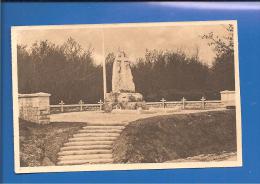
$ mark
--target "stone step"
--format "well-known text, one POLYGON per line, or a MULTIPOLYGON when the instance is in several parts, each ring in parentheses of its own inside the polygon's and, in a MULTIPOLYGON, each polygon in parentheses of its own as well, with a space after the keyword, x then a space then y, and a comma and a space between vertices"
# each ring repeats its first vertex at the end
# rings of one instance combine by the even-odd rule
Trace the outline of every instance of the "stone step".
POLYGON ((84 155, 73 155, 59 156, 58 159, 59 161, 72 160, 80 160, 95 159, 113 159, 112 154, 94 154, 86 155, 82 154, 84 155))
POLYGON ((93 141, 84 141, 72 142, 68 142, 63 145, 66 146, 78 146, 93 145, 112 145, 114 141, 110 141, 106 140, 106 141, 101 140, 103 141, 99 140, 95 141, 91 140, 93 141))
POLYGON ((66 151, 62 151, 58 153, 59 156, 74 155, 79 155, 94 154, 112 154, 112 149, 108 150, 110 149, 96 149, 98 150, 92 149, 94 150, 76 150, 66 151))
POLYGON ((117 137, 121 134, 117 133, 102 133, 99 132, 95 133, 77 133, 72 136, 74 137, 117 137))
POLYGON ((120 134, 125 127, 126 123, 113 123, 109 124, 105 123, 100 124, 100 123, 89 123, 85 126, 70 138, 67 143, 65 143, 58 154, 59 155, 58 160, 59 160, 58 165, 82 165, 94 163, 94 164, 113 163, 112 146, 114 142, 120 134))
POLYGON ((91 126, 84 126, 83 129, 109 129, 116 130, 114 129, 118 130, 121 130, 125 128, 125 126, 95 126, 89 125, 91 126))
POLYGON ((81 165, 96 164, 102 164, 113 163, 113 159, 88 159, 84 160, 68 160, 60 161, 56 164, 61 165, 81 165))
POLYGON ((60 150, 63 151, 78 150, 89 150, 96 149, 94 150, 99 149, 112 149, 112 145, 85 145, 81 146, 66 146, 61 148, 60 150))
POLYGON ((74 138, 69 138, 68 141, 71 142, 87 141, 111 141, 116 140, 117 137, 72 137, 74 138))
POLYGON ((123 131, 120 129, 83 129, 78 131, 80 133, 120 133, 123 131))

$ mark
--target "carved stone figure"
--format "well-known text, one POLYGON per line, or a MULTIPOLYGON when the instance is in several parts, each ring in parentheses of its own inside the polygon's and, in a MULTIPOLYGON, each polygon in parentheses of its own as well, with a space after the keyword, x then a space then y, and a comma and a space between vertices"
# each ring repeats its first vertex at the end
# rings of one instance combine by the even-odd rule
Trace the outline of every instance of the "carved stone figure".
POLYGON ((144 109, 145 107, 145 102, 144 102, 142 94, 138 93, 135 92, 135 85, 133 81, 133 78, 130 66, 129 60, 126 55, 124 51, 119 51, 115 60, 113 64, 112 81, 112 92, 106 94, 104 106, 104 110, 107 112, 111 112, 114 109, 130 109, 132 110, 140 108, 144 109))
POLYGON ((119 52, 113 64, 112 83, 112 92, 120 93, 125 92, 135 92, 135 87, 131 70, 129 60, 126 55, 124 51, 119 51, 119 52))

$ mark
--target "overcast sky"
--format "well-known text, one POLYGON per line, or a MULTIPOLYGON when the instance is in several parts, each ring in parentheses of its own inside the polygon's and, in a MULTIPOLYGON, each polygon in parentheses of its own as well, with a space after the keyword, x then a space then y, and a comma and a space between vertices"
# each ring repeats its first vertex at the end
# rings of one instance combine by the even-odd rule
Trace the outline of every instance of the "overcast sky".
POLYGON ((104 27, 106 28, 89 27, 79 28, 75 26, 71 26, 71 28, 66 27, 66 29, 38 29, 20 30, 18 31, 17 40, 18 44, 25 44, 30 47, 35 41, 48 40, 56 44, 63 44, 70 36, 78 42, 79 42, 82 47, 86 49, 90 46, 94 49, 93 56, 96 63, 98 64, 102 63, 103 55, 103 40, 104 42, 104 51, 105 55, 111 52, 116 52, 119 47, 124 50, 132 61, 134 61, 139 57, 143 57, 146 49, 171 50, 181 49, 191 56, 196 52, 196 48, 199 48, 199 57, 203 63, 211 65, 215 55, 214 51, 207 45, 207 41, 200 38, 201 35, 212 32, 217 35, 224 36, 225 34, 225 25, 205 25, 201 26, 197 25, 186 25, 182 26, 178 25, 156 26, 149 26, 141 27, 137 25, 133 27, 104 27))

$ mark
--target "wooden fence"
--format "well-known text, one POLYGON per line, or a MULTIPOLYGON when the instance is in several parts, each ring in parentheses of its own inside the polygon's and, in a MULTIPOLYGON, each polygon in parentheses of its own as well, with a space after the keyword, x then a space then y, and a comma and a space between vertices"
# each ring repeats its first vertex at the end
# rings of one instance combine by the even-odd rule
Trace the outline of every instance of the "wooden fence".
MULTIPOLYGON (((190 101, 183 98, 179 101, 167 101, 163 98, 158 102, 146 102, 146 106, 149 108, 177 108, 190 110, 195 109, 214 109, 218 108, 223 107, 223 105, 220 100, 206 100, 203 96, 200 101, 190 101)), ((81 99, 78 104, 66 104, 62 101, 57 105, 50 105, 50 110, 51 114, 61 113, 68 112, 92 111, 102 111, 103 107, 103 103, 101 100, 96 104, 85 104, 81 99)))

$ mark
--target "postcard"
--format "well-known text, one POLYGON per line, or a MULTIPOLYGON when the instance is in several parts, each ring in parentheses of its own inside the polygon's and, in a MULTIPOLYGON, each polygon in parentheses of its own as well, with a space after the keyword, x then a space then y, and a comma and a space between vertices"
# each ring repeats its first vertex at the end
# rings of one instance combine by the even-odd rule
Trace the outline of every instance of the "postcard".
POLYGON ((11 31, 12 45, 12 67, 15 173, 86 171, 153 169, 198 168, 217 167, 238 167, 242 165, 241 112, 239 78, 237 21, 168 22, 146 23, 102 24, 42 26, 13 26, 11 31))

